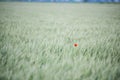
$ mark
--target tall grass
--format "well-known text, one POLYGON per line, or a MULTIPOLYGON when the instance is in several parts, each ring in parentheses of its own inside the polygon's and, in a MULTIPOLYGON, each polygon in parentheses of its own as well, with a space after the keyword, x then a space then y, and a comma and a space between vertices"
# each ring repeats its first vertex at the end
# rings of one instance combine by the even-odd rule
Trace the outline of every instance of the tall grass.
POLYGON ((120 4, 76 4, 68 3, 70 4, 64 3, 63 4, 57 3, 7 3, 1 2, 0 5, 0 80, 120 80, 120 22, 120 4), (73 46, 74 43, 78 43, 78 47, 73 46))

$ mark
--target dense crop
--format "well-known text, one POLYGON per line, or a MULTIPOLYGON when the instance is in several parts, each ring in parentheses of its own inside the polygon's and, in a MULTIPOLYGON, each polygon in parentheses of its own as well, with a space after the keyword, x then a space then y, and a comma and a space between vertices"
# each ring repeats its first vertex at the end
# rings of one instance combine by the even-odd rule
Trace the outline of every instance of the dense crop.
POLYGON ((5 3, 1 2, 0 5, 0 80, 120 80, 120 4, 93 4, 61 3, 12 3, 7 2, 5 3), (76 43, 80 46, 74 47, 74 43, 76 43))

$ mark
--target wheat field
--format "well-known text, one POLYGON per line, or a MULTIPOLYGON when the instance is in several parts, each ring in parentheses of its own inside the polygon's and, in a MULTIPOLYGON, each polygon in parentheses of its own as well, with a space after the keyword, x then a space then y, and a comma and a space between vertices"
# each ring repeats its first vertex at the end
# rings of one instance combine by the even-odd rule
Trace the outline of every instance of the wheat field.
POLYGON ((22 2, 24 3, 16 2, 0 2, 0 80, 120 80, 120 4, 112 4, 103 3, 105 4, 94 3, 88 4, 90 3, 28 3, 22 2), (77 43, 79 45, 76 47, 74 47, 73 43, 77 43))

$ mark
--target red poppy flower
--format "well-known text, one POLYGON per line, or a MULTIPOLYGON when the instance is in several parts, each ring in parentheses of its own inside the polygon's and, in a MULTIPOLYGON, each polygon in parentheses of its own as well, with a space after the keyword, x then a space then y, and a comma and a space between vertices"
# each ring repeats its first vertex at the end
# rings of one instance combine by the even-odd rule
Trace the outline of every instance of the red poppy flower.
POLYGON ((79 44, 75 43, 74 46, 77 47, 78 45, 79 44))

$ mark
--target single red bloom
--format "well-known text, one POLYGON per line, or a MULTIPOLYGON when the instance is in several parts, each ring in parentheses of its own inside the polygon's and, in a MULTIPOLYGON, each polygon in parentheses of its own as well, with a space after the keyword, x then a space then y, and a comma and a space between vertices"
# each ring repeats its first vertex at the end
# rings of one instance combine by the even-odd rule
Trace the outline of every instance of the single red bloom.
POLYGON ((74 46, 77 47, 78 45, 79 44, 75 43, 74 46))

